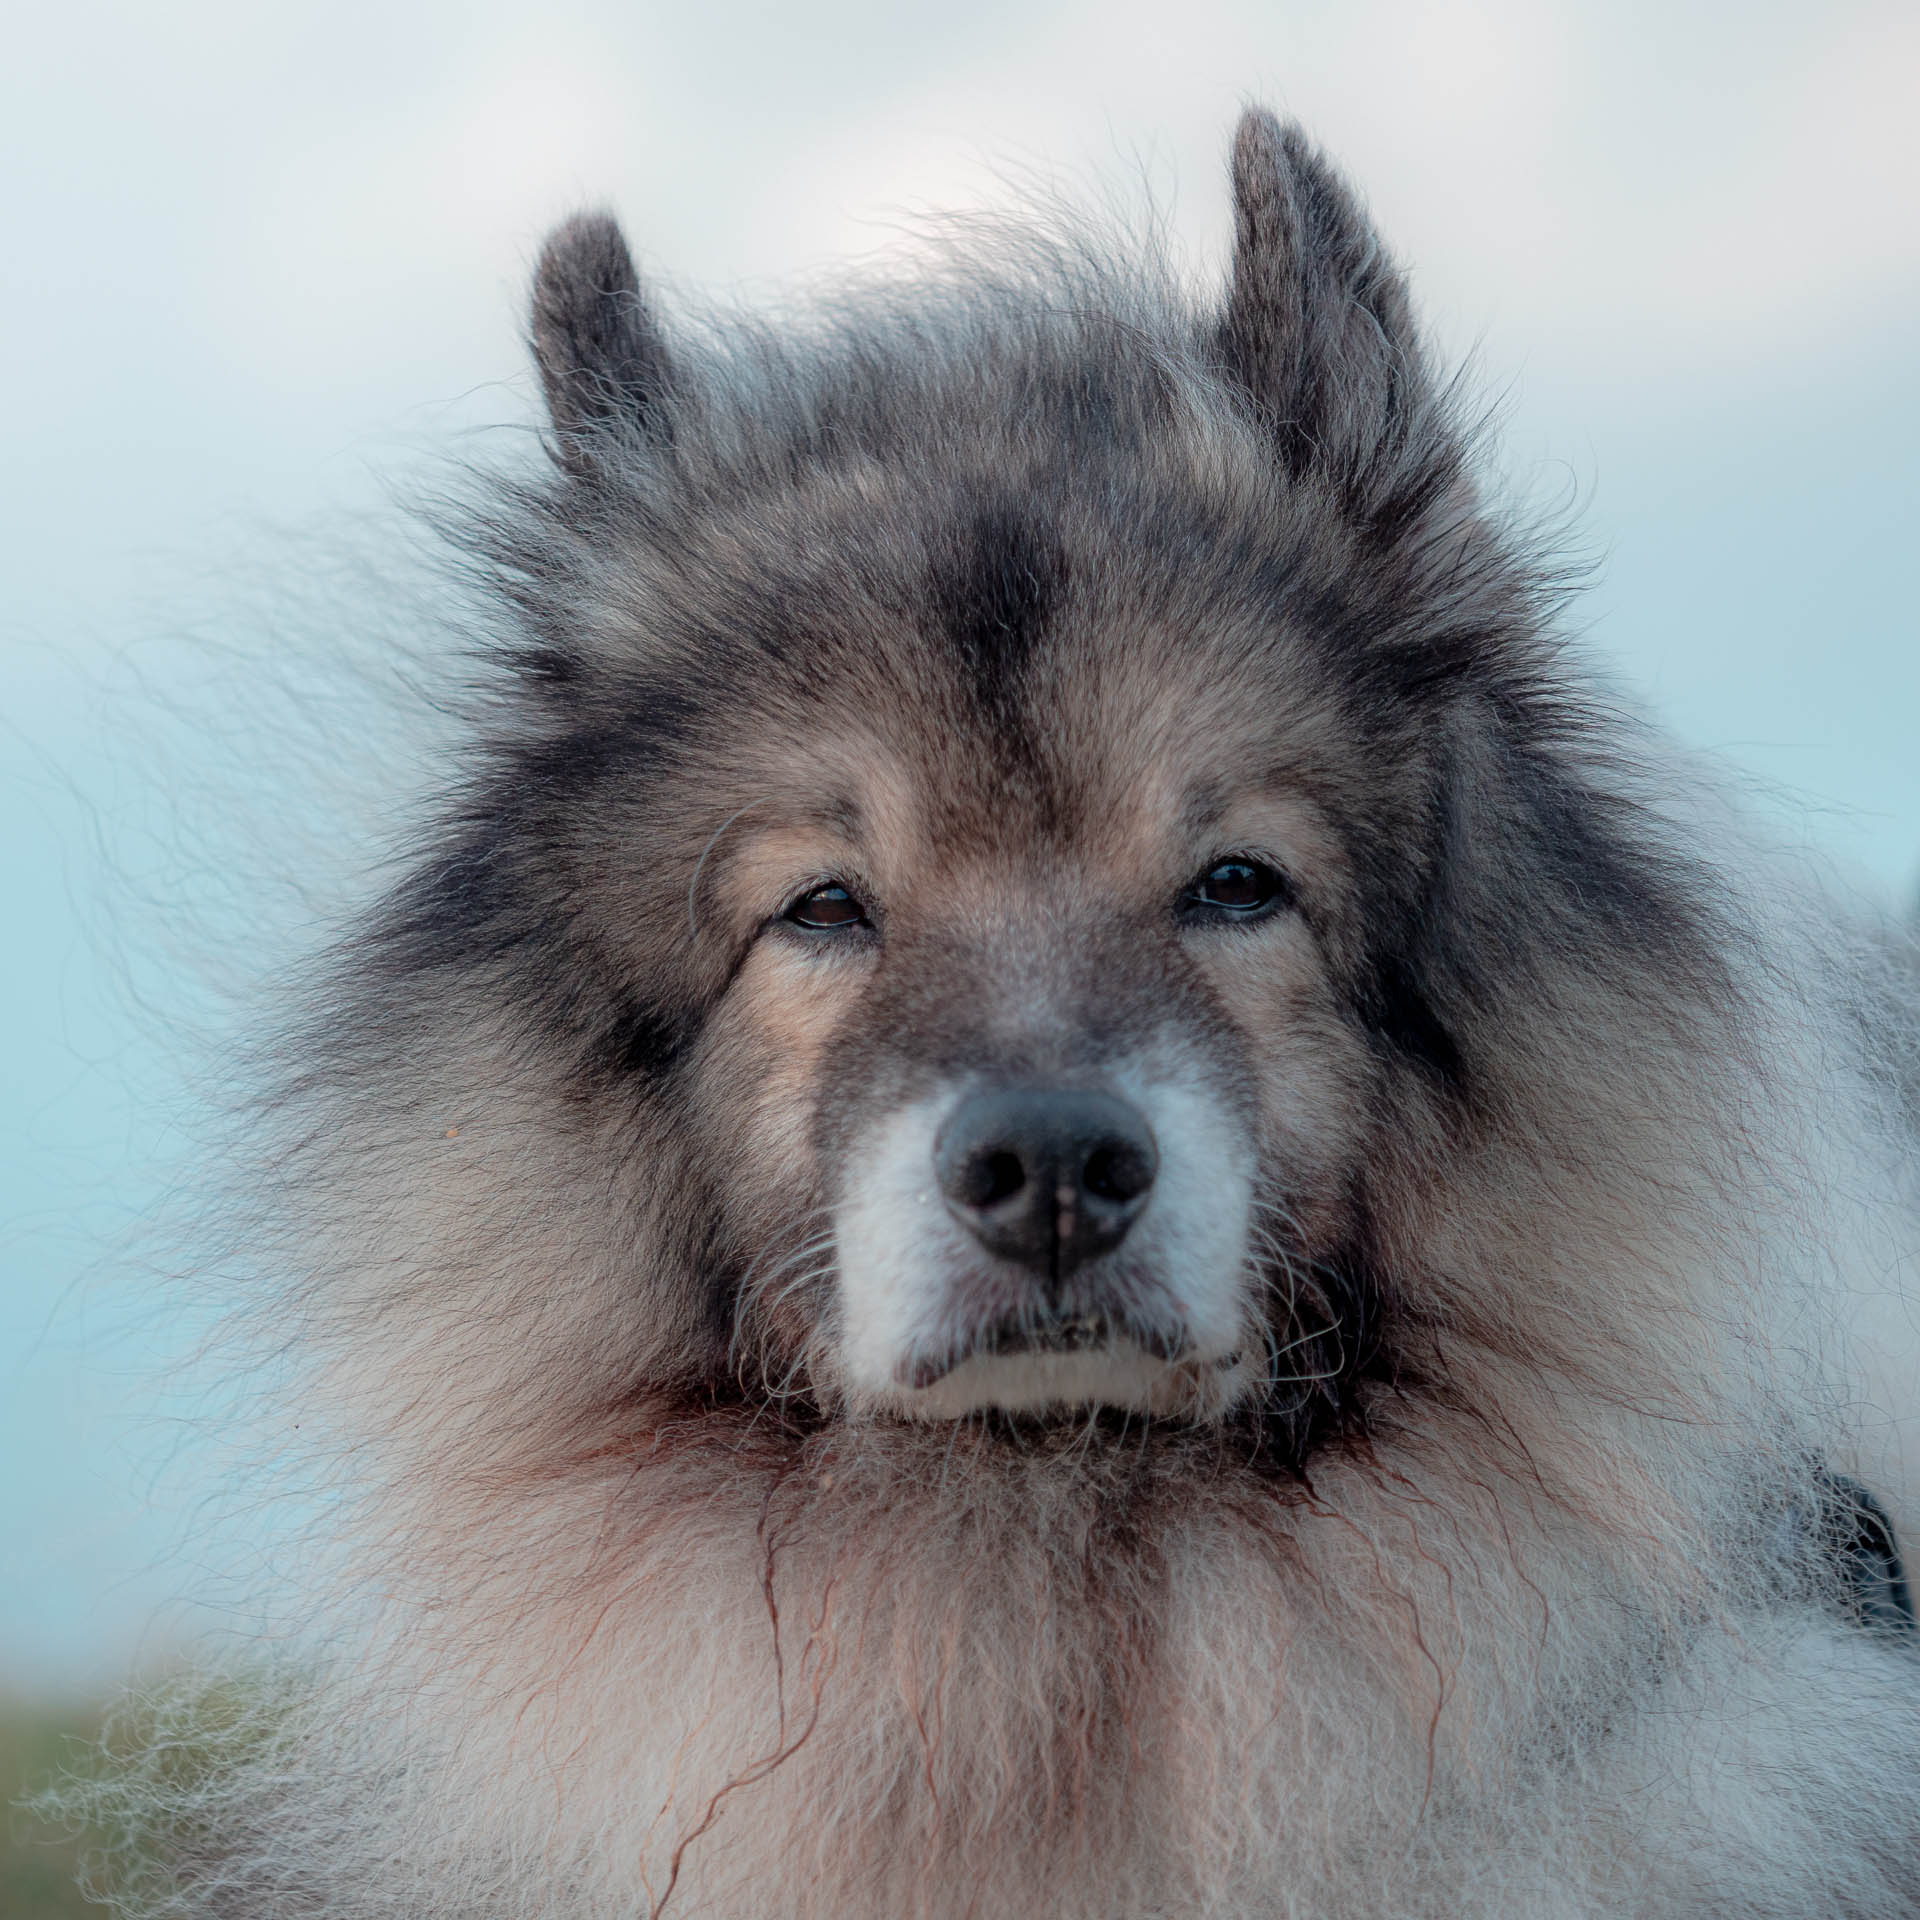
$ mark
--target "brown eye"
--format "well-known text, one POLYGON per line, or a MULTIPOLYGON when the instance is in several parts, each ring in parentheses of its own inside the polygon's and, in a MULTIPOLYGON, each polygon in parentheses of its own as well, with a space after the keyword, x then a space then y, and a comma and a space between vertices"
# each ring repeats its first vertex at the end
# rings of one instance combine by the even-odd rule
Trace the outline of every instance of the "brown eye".
POLYGON ((1255 918, 1289 901, 1292 893, 1284 877, 1269 865, 1251 858, 1234 857, 1217 863, 1190 886, 1183 899, 1183 907, 1191 917, 1255 918))
POLYGON ((846 887, 836 882, 814 889, 797 900, 787 909, 784 917, 791 923, 812 931, 829 931, 870 924, 864 906, 846 887))

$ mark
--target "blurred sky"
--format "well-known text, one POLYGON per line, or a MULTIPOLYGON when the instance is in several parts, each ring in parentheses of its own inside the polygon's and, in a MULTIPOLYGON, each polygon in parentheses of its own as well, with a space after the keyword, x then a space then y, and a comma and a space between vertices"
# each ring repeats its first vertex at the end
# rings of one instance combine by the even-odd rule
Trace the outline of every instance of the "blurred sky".
POLYGON ((1522 492, 1580 503, 1583 539, 1604 564, 1580 615, 1591 645, 1681 733, 1754 777, 1757 799, 1888 896, 1907 896, 1920 869, 1920 662, 1912 582, 1919 475, 1920 13, 1909 0, 1567 0, 1181 0, 631 4, 70 4, 14 10, 0 82, 0 334, 10 394, 0 489, 0 1300, 0 1688, 93 1685, 142 1645, 156 1597, 189 1580, 197 1482, 139 1379, 178 1344, 173 1314, 120 1259, 124 1235, 154 1203, 180 1107, 165 1033, 130 1013, 97 928, 102 873, 136 864, 115 785, 121 746, 95 692, 159 629, 218 630, 225 584, 295 528, 377 501, 380 474, 472 428, 529 417, 519 332, 524 277, 545 224, 585 201, 616 206, 648 269, 673 284, 760 298, 839 259, 892 245, 913 209, 1005 200, 1009 167, 1061 184, 1148 179, 1195 266, 1217 268, 1227 239, 1223 148, 1239 102, 1254 96, 1301 115, 1361 183, 1448 348, 1477 348, 1488 388, 1506 395, 1508 472, 1522 492))

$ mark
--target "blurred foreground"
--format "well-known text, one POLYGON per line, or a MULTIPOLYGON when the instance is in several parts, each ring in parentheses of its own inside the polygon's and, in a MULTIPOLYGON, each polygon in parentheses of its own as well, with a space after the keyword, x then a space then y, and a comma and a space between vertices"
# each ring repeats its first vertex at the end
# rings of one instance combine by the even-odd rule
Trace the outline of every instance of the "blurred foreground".
POLYGON ((100 1729, 100 1715, 83 1708, 31 1707, 7 1700, 0 1703, 0 1801, 5 1807, 5 1823, 0 1828, 0 1914, 7 1920, 67 1920, 68 1916, 90 1915, 98 1920, 104 1910, 83 1898, 78 1882, 84 1857, 101 1849, 99 1835, 62 1830, 19 1804, 25 1795, 39 1791, 62 1772, 80 1765, 100 1729))
POLYGON ((260 1684, 160 1672, 115 1704, 110 1717, 97 1708, 0 1699, 0 1801, 6 1812, 0 1831, 0 1920, 64 1920, 83 1915, 103 1920, 108 1909, 84 1896, 80 1886, 105 1884, 145 1905, 168 1888, 167 1861, 191 1856, 204 1866, 210 1857, 200 1823, 203 1787, 241 1758, 254 1741, 272 1735, 282 1698, 260 1684), (57 1785, 67 1805, 58 1819, 26 1804, 57 1785), (103 1772, 98 1760, 103 1745, 115 1763, 103 1772))

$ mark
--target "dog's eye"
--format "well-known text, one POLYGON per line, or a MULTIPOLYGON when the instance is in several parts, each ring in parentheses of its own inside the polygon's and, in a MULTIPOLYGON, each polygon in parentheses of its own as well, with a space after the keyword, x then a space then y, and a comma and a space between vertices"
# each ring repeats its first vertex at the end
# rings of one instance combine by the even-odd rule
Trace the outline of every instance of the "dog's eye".
POLYGON ((829 931, 870 924, 865 908, 857 897, 840 883, 831 883, 808 892, 787 908, 784 917, 795 925, 814 931, 829 931))
POLYGON ((1257 917, 1291 901, 1291 889, 1283 876, 1268 864, 1248 857, 1235 857, 1219 862, 1192 883, 1183 896, 1182 907, 1190 917, 1246 919, 1257 917))

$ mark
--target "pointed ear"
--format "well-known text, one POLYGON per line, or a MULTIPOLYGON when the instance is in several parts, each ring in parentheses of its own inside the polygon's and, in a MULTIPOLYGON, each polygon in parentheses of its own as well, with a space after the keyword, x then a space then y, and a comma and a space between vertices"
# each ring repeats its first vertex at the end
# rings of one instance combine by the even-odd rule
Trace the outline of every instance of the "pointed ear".
POLYGON ((633 260, 617 222, 607 213, 590 213, 574 217, 551 234, 542 251, 534 280, 531 320, 532 344, 563 463, 577 470, 589 466, 588 445, 597 436, 642 436, 662 445, 671 437, 665 403, 674 379, 672 360, 641 290, 633 260))
POLYGON ((1295 476, 1317 470, 1365 495, 1365 479, 1400 449, 1431 398, 1431 388, 1403 282, 1349 188, 1296 124, 1283 124, 1263 108, 1250 108, 1239 122, 1231 157, 1236 237, 1231 282, 1216 341, 1227 371, 1247 393, 1275 437, 1282 463, 1295 476))

